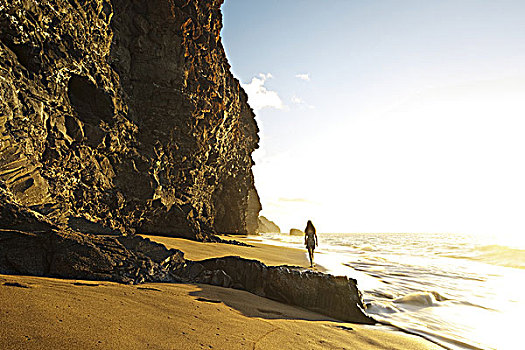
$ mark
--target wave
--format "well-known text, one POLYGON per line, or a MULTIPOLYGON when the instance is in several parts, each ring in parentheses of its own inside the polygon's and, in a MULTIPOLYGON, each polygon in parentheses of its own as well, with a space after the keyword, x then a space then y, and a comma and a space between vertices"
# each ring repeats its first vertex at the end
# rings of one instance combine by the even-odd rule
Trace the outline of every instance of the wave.
POLYGON ((443 256, 454 258, 466 259, 484 262, 488 264, 521 269, 525 269, 525 250, 511 247, 493 244, 495 245, 487 245, 474 248, 464 255, 450 254, 444 254, 443 256))
MULTIPOLYGON (((507 246, 501 241, 483 241, 478 237, 467 238, 450 235, 430 236, 425 234, 408 236, 394 235, 340 235, 321 237, 319 261, 330 273, 347 275, 358 280, 363 294, 366 311, 380 323, 387 324, 409 333, 421 336, 447 349, 482 349, 495 348, 492 343, 499 342, 497 334, 477 339, 472 329, 476 323, 470 320, 482 320, 497 316, 509 307, 522 306, 517 292, 501 292, 501 277, 512 276, 520 280, 525 272, 525 247, 511 245, 507 246), (522 269, 492 268, 488 264, 522 269)), ((285 237, 273 240, 269 244, 297 247, 303 247, 300 237, 285 237)))
POLYGON ((373 301, 369 303, 368 302, 366 311, 370 314, 390 314, 395 313, 401 311, 395 307, 395 306, 388 302, 373 301))
POLYGON ((400 303, 404 304, 424 307, 429 306, 435 306, 438 302, 447 300, 449 299, 434 291, 426 291, 424 292, 416 292, 410 293, 394 300, 393 303, 400 303))
POLYGON ((443 348, 449 350, 463 349, 476 350, 483 350, 486 348, 479 347, 469 342, 456 339, 453 335, 447 335, 441 334, 427 330, 422 329, 401 323, 396 322, 391 320, 376 316, 374 316, 379 323, 383 325, 392 327, 408 334, 416 335, 421 337, 433 343, 438 345, 443 348))

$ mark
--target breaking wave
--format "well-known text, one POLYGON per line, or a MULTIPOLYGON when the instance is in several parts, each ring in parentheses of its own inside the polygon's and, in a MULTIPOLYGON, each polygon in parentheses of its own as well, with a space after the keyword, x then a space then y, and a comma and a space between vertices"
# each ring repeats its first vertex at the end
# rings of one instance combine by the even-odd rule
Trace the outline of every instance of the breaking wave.
POLYGON ((418 292, 410 293, 402 297, 395 299, 393 303, 400 303, 417 306, 435 306, 438 302, 447 300, 449 299, 434 291, 429 292, 418 292))

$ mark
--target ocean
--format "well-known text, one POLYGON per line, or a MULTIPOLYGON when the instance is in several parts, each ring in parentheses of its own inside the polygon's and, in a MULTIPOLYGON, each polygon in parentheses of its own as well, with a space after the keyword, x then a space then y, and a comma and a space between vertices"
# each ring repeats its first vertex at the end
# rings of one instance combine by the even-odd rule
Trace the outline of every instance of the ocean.
MULTIPOLYGON (((319 242, 314 261, 335 275, 345 275, 356 279, 369 314, 382 323, 423 337, 448 349, 524 349, 522 334, 522 317, 525 313, 525 300, 523 286, 525 279, 525 248, 516 242, 500 240, 496 245, 493 237, 483 237, 455 234, 388 234, 354 233, 350 234, 318 234, 319 242)), ((304 249, 304 237, 274 234, 264 234, 256 238, 263 243, 304 249)))

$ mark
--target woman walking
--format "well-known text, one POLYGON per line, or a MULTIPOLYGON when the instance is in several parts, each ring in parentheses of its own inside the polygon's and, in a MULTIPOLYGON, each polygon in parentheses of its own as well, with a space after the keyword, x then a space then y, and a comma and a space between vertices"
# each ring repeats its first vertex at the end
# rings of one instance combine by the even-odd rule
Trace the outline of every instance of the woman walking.
POLYGON ((318 245, 318 241, 315 228, 312 223, 311 220, 308 220, 307 225, 304 232, 305 232, 305 244, 308 250, 309 254, 310 263, 310 267, 313 267, 313 262, 314 250, 317 245, 318 245))

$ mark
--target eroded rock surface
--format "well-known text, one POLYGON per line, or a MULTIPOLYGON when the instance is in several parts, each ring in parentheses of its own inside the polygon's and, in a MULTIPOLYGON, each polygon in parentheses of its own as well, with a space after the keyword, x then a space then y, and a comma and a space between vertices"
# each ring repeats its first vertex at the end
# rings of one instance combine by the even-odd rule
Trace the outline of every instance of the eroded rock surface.
POLYGON ((340 320, 358 323, 372 324, 376 322, 363 312, 364 308, 361 294, 357 287, 356 280, 341 276, 336 277, 331 275, 321 273, 298 267, 282 266, 267 266, 259 261, 246 259, 238 257, 224 257, 191 263, 185 268, 188 278, 198 282, 240 289, 287 304, 299 306, 340 320))
POLYGON ((63 224, 82 232, 107 234, 138 232, 173 235, 208 240, 214 232, 246 233, 255 231, 260 204, 253 182, 251 154, 258 144, 258 129, 246 95, 231 73, 220 39, 222 1, 136 0, 74 0, 0 0, 0 176, 17 203, 37 211, 56 224, 63 224))
POLYGON ((161 281, 166 282, 181 281, 171 273, 185 264, 183 253, 174 249, 168 249, 162 245, 138 236, 104 236, 78 233, 70 229, 57 227, 42 215, 16 204, 4 188, 0 187, 0 273, 15 274, 27 274, 31 275, 94 280, 108 280, 126 283, 140 283, 150 281, 161 281))

